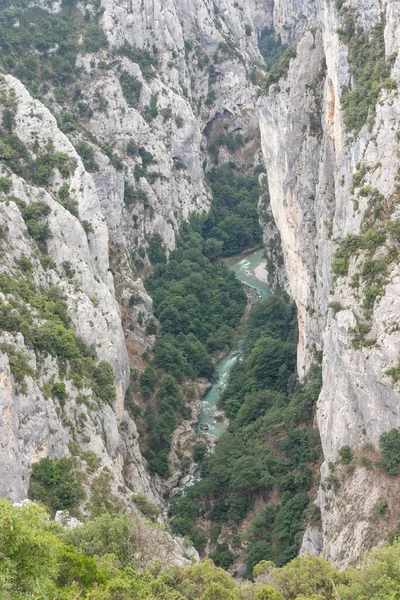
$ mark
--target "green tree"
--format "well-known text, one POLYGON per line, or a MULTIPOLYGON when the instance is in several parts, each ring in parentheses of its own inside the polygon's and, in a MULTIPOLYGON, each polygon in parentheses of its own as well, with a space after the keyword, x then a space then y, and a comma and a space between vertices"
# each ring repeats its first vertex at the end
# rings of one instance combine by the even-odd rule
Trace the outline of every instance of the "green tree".
POLYGON ((398 465, 400 461, 400 432, 396 429, 392 429, 391 431, 381 434, 379 442, 382 456, 377 465, 387 470, 390 475, 398 475, 398 465))
POLYGON ((311 597, 315 594, 319 594, 327 600, 335 600, 337 597, 334 586, 341 582, 343 578, 328 562, 321 558, 309 554, 303 558, 296 558, 282 568, 274 570, 271 576, 273 583, 282 594, 286 600, 295 600, 301 594, 307 597, 311 597))

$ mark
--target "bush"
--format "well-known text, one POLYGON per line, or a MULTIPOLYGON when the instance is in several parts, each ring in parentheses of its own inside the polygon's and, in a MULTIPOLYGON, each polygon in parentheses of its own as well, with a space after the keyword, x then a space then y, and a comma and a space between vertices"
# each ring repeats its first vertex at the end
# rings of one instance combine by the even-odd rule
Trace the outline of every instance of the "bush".
POLYGON ((133 496, 133 501, 139 509, 143 515, 153 520, 157 519, 160 513, 160 512, 157 506, 148 501, 146 497, 140 494, 136 494, 138 495, 133 496))
POLYGON ((386 514, 388 507, 388 503, 387 501, 383 499, 384 500, 380 500, 376 508, 376 510, 377 514, 381 517, 384 517, 386 514))
POLYGON ((104 360, 99 362, 97 366, 94 368, 93 375, 94 384, 93 388, 98 398, 112 406, 116 399, 115 382, 115 375, 111 364, 104 360))
POLYGON ((146 334, 149 335, 155 335, 157 332, 158 331, 156 323, 154 319, 150 319, 146 326, 146 334))
POLYGON ((156 76, 155 68, 157 65, 157 61, 155 57, 151 55, 149 51, 145 49, 138 48, 131 45, 126 40, 119 50, 121 54, 127 56, 131 61, 136 63, 140 66, 143 76, 148 80, 156 76))
POLYGON ((278 83, 281 78, 286 78, 287 76, 291 60, 296 57, 296 46, 289 46, 283 53, 276 64, 272 64, 266 78, 265 83, 263 89, 264 93, 268 93, 271 85, 278 83))
POLYGON ((128 206, 134 204, 135 200, 135 190, 132 185, 129 182, 125 182, 124 193, 123 202, 128 206))
POLYGON ((120 77, 120 83, 123 94, 127 103, 130 107, 137 108, 140 101, 140 97, 142 88, 142 82, 137 78, 131 75, 126 71, 124 70, 120 77))
POLYGON ((6 194, 10 191, 12 184, 12 180, 9 178, 5 177, 1 177, 0 180, 0 191, 6 193, 6 194))
POLYGON ((102 30, 96 25, 89 25, 86 30, 83 43, 84 49, 87 52, 93 53, 98 52, 102 48, 107 47, 108 44, 106 36, 102 30))
POLYGON ((124 565, 130 564, 133 558, 135 550, 135 544, 134 533, 132 527, 132 523, 127 515, 119 516, 112 516, 106 513, 92 520, 88 523, 78 528, 71 530, 66 530, 63 534, 63 538, 65 542, 73 546, 80 552, 92 557, 96 555, 100 557, 109 554, 115 555, 121 562, 124 565))
POLYGON ((193 445, 192 452, 193 461, 198 462, 202 461, 207 452, 207 447, 205 443, 201 442, 197 442, 194 446, 193 445))
POLYGON ((382 458, 378 461, 377 466, 383 468, 391 475, 398 475, 398 465, 400 461, 400 432, 396 429, 392 429, 392 430, 381 435, 379 441, 382 458))
POLYGON ((40 462, 33 465, 32 472, 29 484, 29 497, 33 500, 39 501, 46 505, 53 514, 56 510, 73 509, 84 496, 83 491, 76 476, 72 459, 63 458, 58 461, 53 460, 50 458, 42 458, 40 462))
POLYGON ((339 453, 341 457, 342 461, 342 463, 346 465, 350 463, 353 457, 352 455, 352 451, 350 447, 350 446, 347 445, 340 448, 339 453))
POLYGON ((52 395, 62 401, 64 401, 67 399, 67 395, 66 388, 65 384, 61 382, 57 382, 53 384, 52 389, 52 395))
POLYGON ((93 148, 85 142, 80 142, 75 145, 76 152, 80 155, 83 162, 85 168, 90 172, 94 172, 98 171, 98 167, 95 161, 95 156, 93 148))
MULTIPOLYGON (((157 105, 158 101, 158 94, 153 94, 151 95, 150 104, 146 106, 143 112, 143 118, 148 122, 150 122, 156 118, 157 118, 158 114, 158 109, 157 105)), ((145 164, 143 163, 144 168, 146 168, 145 164)))
POLYGON ((341 40, 348 45, 348 55, 353 84, 353 89, 343 87, 341 98, 343 110, 343 117, 346 129, 358 134, 362 127, 367 121, 368 117, 375 114, 375 107, 383 86, 393 90, 393 83, 390 79, 391 61, 386 59, 385 53, 384 32, 385 23, 384 19, 371 27, 369 31, 364 31, 362 27, 357 24, 357 14, 343 5, 341 9, 344 25, 338 32, 341 40))
POLYGON ((235 559, 235 555, 230 551, 226 543, 217 545, 217 547, 209 556, 214 562, 217 566, 222 568, 227 569, 232 565, 235 559))

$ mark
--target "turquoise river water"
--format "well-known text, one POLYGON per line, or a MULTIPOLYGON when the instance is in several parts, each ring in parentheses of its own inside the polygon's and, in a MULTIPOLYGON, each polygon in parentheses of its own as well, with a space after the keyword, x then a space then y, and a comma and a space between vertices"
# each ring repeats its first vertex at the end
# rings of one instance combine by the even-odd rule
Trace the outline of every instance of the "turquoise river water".
MULTIPOLYGON (((226 423, 217 421, 214 414, 217 409, 218 400, 229 380, 230 371, 240 356, 241 338, 239 337, 236 341, 235 347, 220 361, 216 364, 214 383, 202 400, 202 408, 197 427, 198 433, 205 435, 209 435, 219 438, 222 433, 226 430, 226 423), (201 429, 201 424, 207 424, 208 430, 201 429)), ((232 270, 241 282, 254 290, 254 296, 251 301, 254 302, 266 298, 270 295, 270 291, 266 283, 257 278, 254 274, 254 269, 260 265, 263 261, 263 250, 260 249, 243 256, 236 260, 228 263, 228 268, 232 270)), ((198 480, 200 475, 199 470, 197 470, 185 485, 185 487, 192 485, 198 480)))
MULTIPOLYGON (((202 410, 199 418, 198 427, 198 431, 207 435, 212 435, 218 438, 225 430, 226 426, 221 422, 216 421, 214 414, 217 407, 218 399, 226 386, 229 379, 230 372, 240 355, 240 338, 236 341, 236 346, 216 365, 215 374, 215 381, 210 389, 204 397, 202 401, 202 410), (208 424, 209 430, 202 430, 200 424, 208 424)), ((263 250, 261 249, 251 253, 228 265, 228 266, 242 283, 254 289, 259 295, 253 298, 253 301, 266 298, 270 293, 267 284, 256 278, 254 274, 254 268, 258 266, 263 260, 263 250)))

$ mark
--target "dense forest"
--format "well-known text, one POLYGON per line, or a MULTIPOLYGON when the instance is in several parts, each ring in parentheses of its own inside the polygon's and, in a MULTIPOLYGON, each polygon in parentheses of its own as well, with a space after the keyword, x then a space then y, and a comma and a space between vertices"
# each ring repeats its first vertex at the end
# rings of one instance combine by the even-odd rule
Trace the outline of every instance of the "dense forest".
POLYGON ((320 368, 316 366, 302 385, 296 378, 296 312, 294 306, 283 298, 272 297, 253 306, 243 326, 246 334, 241 357, 232 371, 228 387, 220 397, 220 406, 230 419, 228 431, 222 435, 214 453, 207 457, 203 463, 201 481, 186 490, 184 495, 173 499, 170 505, 171 523, 173 532, 191 536, 200 552, 208 539, 214 549, 210 555, 218 566, 229 568, 245 548, 245 576, 250 577, 254 566, 262 559, 273 560, 279 567, 297 555, 302 537, 302 529, 305 521, 319 521, 318 508, 311 502, 315 488, 315 473, 321 453, 318 432, 312 426, 314 408, 321 386, 320 368), (198 524, 203 524, 204 539, 203 546, 198 524))
POLYGON ((395 600, 400 584, 400 545, 397 541, 391 545, 387 544, 367 556, 359 570, 351 569, 340 572, 322 559, 310 555, 304 558, 296 558, 283 568, 276 568, 272 562, 262 561, 253 569, 253 583, 238 583, 209 560, 183 567, 163 567, 161 562, 150 564, 154 557, 151 539, 157 525, 139 522, 135 517, 103 515, 74 530, 66 530, 49 519, 44 509, 34 504, 18 509, 5 499, 0 499, 0 600, 40 600, 54 598, 61 600, 76 600, 80 598, 90 600, 196 600, 363 600, 395 600))
POLYGON ((148 252, 154 271, 146 282, 146 287, 153 300, 153 311, 161 326, 158 331, 155 322, 148 333, 157 333, 153 351, 145 354, 148 365, 141 375, 134 375, 127 399, 127 406, 137 420, 143 433, 142 448, 151 473, 166 477, 169 473, 169 455, 173 431, 182 418, 189 418, 191 413, 189 405, 193 395, 193 387, 189 384, 199 378, 212 379, 215 357, 231 347, 235 331, 246 308, 246 296, 239 282, 220 259, 256 245, 261 242, 261 230, 258 222, 257 205, 260 193, 257 173, 243 173, 233 164, 211 170, 209 177, 213 199, 210 213, 193 215, 181 228, 175 250, 167 257, 159 238, 153 237, 148 252), (141 398, 141 405, 136 401, 141 398))

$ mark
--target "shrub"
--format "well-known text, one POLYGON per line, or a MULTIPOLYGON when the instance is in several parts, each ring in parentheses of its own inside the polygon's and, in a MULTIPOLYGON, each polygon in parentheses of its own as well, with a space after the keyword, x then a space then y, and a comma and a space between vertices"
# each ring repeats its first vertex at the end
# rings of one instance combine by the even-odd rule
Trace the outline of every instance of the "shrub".
POLYGON ((386 514, 388 508, 388 504, 387 500, 383 499, 379 501, 377 506, 376 509, 377 514, 381 517, 384 517, 386 514))
POLYGON ((93 148, 85 142, 80 142, 75 145, 76 152, 80 155, 83 162, 85 168, 90 172, 94 172, 98 171, 98 167, 95 161, 95 156, 93 148))
MULTIPOLYGON (((158 94, 153 94, 151 95, 150 104, 144 108, 143 115, 144 119, 148 122, 150 122, 156 118, 157 118, 158 114, 158 109, 157 105, 158 101, 158 94)), ((145 164, 144 167, 145 169, 145 164)))
POLYGON ((390 475, 398 475, 398 465, 400 461, 400 432, 396 429, 392 429, 392 430, 381 435, 379 441, 382 458, 377 462, 377 466, 384 468, 390 475))
POLYGON ((140 66, 143 76, 148 80, 156 76, 155 68, 157 65, 157 61, 155 57, 151 55, 149 51, 145 49, 138 48, 131 45, 125 41, 123 45, 120 47, 119 52, 124 55, 128 57, 131 61, 136 63, 140 66))
MULTIPOLYGON (((34 371, 28 362, 30 358, 27 354, 20 350, 14 351, 10 348, 3 345, 1 345, 2 350, 8 353, 10 369, 14 379, 17 384, 24 384, 25 376, 34 376, 34 371)), ((21 391, 23 392, 27 389, 22 386, 21 391)))
POLYGON ((108 44, 106 36, 102 30, 96 25, 89 25, 86 30, 83 43, 84 49, 87 52, 93 53, 98 52, 102 48, 107 47, 108 44))
POLYGON ((202 461, 207 452, 207 448, 204 442, 198 442, 193 446, 192 451, 192 455, 194 462, 198 462, 202 461))
POLYGON ((134 204, 135 200, 135 190, 132 185, 128 182, 125 182, 124 193, 124 198, 123 196, 124 203, 128 206, 134 204))
POLYGON ((29 496, 31 499, 43 502, 53 514, 56 510, 73 509, 83 497, 83 491, 78 481, 74 468, 72 459, 64 458, 58 461, 53 460, 50 458, 43 458, 37 463, 33 465, 31 478, 29 485, 29 496))
POLYGON ((390 79, 391 61, 386 59, 385 53, 384 32, 385 23, 384 19, 370 27, 370 31, 364 31, 362 27, 357 24, 357 13, 343 5, 341 11, 343 18, 343 27, 338 31, 340 39, 348 45, 348 55, 353 84, 352 90, 347 87, 342 88, 341 100, 343 111, 343 117, 346 129, 357 134, 365 123, 370 115, 374 115, 376 103, 383 87, 393 89, 393 83, 390 79))
POLYGON ((352 451, 350 447, 351 446, 346 445, 342 447, 341 447, 339 451, 339 455, 341 456, 342 462, 343 464, 348 465, 351 461, 353 457, 352 456, 352 451))
POLYGON ((216 98, 216 94, 214 90, 210 90, 206 99, 205 103, 207 106, 211 106, 215 102, 216 98))
POLYGON ((153 520, 157 519, 160 513, 160 512, 157 506, 148 501, 146 497, 140 494, 137 494, 132 497, 133 501, 139 509, 143 515, 153 520))
POLYGON ((52 395, 62 401, 64 401, 67 399, 67 395, 66 388, 65 384, 61 382, 57 382, 53 384, 52 389, 52 395))
POLYGON ((6 193, 6 194, 10 191, 12 184, 12 180, 9 178, 5 177, 1 177, 0 180, 0 191, 6 193))
POLYGON ((227 569, 232 565, 235 559, 235 555, 230 551, 226 543, 218 545, 217 544, 217 548, 213 552, 208 555, 214 562, 217 566, 222 568, 227 569))
POLYGON ((109 362, 103 360, 98 363, 93 372, 94 390, 99 399, 111 405, 113 404, 116 398, 115 385, 115 376, 113 368, 109 362))
POLYGON ((146 334, 149 335, 155 335, 157 332, 157 327, 156 323, 154 319, 150 319, 146 326, 146 334))
POLYGON ((333 315, 335 315, 342 310, 343 310, 343 308, 342 304, 338 301, 332 301, 328 303, 328 308, 331 308, 333 312, 333 315))
POLYGON ((140 97, 142 88, 142 82, 137 78, 131 75, 126 71, 124 70, 120 77, 120 83, 123 94, 127 103, 130 107, 137 108, 140 101, 140 97))
POLYGON ((264 93, 268 93, 271 85, 278 83, 281 78, 287 77, 291 59, 296 57, 297 52, 296 50, 296 46, 289 46, 284 52, 279 59, 278 62, 272 65, 266 77, 265 83, 263 89, 264 93))
POLYGON ((87 235, 90 233, 94 233, 94 229, 92 224, 90 221, 84 220, 80 222, 84 230, 86 235, 87 235))

